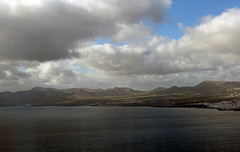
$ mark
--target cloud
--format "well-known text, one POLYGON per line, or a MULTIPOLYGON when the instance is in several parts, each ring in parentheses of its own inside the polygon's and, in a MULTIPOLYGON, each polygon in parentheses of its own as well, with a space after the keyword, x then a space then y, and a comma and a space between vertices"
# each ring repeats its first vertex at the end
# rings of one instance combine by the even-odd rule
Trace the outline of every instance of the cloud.
POLYGON ((128 36, 138 38, 139 36, 126 35, 118 33, 122 31, 123 33, 127 31, 126 27, 134 27, 143 28, 143 25, 140 24, 140 20, 147 18, 159 23, 163 21, 165 12, 170 8, 171 2, 170 0, 142 0, 139 4, 138 0, 127 1, 123 0, 88 0, 84 1, 80 0, 69 2, 71 1, 51 0, 40 0, 35 3, 30 3, 30 1, 20 1, 12 0, 8 2, 4 1, 0 3, 0 58, 18 60, 39 61, 41 62, 81 56, 75 50, 82 43, 93 39, 99 37, 113 38, 118 41, 121 41, 128 36), (120 24, 122 28, 119 27, 120 24))
POLYGON ((130 24, 132 25, 119 24, 117 27, 119 28, 117 33, 112 37, 112 40, 115 42, 129 42, 134 43, 135 41, 142 42, 146 41, 149 37, 151 37, 154 33, 151 29, 142 24, 130 24))
POLYGON ((204 80, 222 80, 227 81, 239 80, 240 70, 239 58, 240 42, 239 44, 240 26, 240 8, 229 9, 217 16, 210 16, 203 17, 199 25, 192 27, 188 27, 180 23, 178 25, 184 33, 180 40, 172 39, 158 35, 149 27, 140 22, 144 19, 148 19, 160 23, 164 20, 164 16, 171 4, 171 0, 142 0, 140 4, 138 0, 131 0, 130 2, 125 0, 77 0, 72 2, 64 0, 39 0, 32 4, 19 1, 11 0, 12 4, 0 2, 0 91, 15 91, 29 89, 36 86, 60 88, 84 87, 89 88, 111 88, 116 86, 129 87, 142 90, 150 90, 159 86, 166 87, 173 85, 195 85, 204 80), (125 45, 107 44, 97 44, 91 41, 98 37, 109 39, 112 42, 124 42, 125 45), (20 67, 24 67, 22 71, 20 67))
POLYGON ((0 72, 0 79, 4 79, 6 75, 5 72, 4 73, 1 69, 0 72))
POLYGON ((28 66, 25 71, 21 72, 17 71, 17 67, 8 62, 2 63, 0 65, 0 77, 1 75, 0 83, 1 87, 0 92, 8 90, 8 91, 12 91, 27 90, 37 86, 43 87, 62 88, 112 88, 116 86, 123 87, 130 87, 134 89, 145 90, 150 90, 159 87, 169 87, 173 85, 184 86, 192 86, 197 84, 204 80, 234 81, 239 80, 240 72, 240 65, 233 66, 226 64, 220 66, 214 70, 203 71, 187 72, 176 73, 172 74, 160 75, 121 75, 123 76, 115 75, 110 75, 99 73, 84 73, 80 71, 74 71, 71 69, 76 68, 75 63, 70 60, 65 60, 63 61, 52 61, 41 63, 36 64, 32 64, 32 66, 28 66), (21 73, 20 75, 15 72, 21 73))
POLYGON ((193 27, 182 27, 184 31, 184 35, 178 40, 166 38, 154 35, 147 41, 139 43, 129 43, 123 46, 118 46, 111 44, 106 44, 100 45, 96 44, 83 47, 78 50, 83 57, 78 61, 82 64, 97 71, 108 74, 117 75, 150 75, 154 74, 158 75, 185 72, 190 72, 214 70, 223 65, 228 64, 232 66, 238 65, 240 56, 239 52, 240 48, 239 40, 240 30, 240 9, 234 8, 235 9, 230 9, 218 16, 214 17, 207 16, 207 18, 203 19, 200 25, 193 27))

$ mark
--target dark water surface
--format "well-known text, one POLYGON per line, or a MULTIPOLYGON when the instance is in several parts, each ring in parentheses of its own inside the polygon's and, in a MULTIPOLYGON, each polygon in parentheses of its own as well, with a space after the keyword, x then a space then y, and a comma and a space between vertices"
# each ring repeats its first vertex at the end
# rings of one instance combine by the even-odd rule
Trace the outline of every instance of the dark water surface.
POLYGON ((139 107, 0 107, 0 152, 79 152, 98 151, 105 152, 109 151, 134 152, 148 151, 171 152, 214 152, 239 152, 240 148, 240 112, 223 112, 215 110, 205 109, 163 108, 139 107))

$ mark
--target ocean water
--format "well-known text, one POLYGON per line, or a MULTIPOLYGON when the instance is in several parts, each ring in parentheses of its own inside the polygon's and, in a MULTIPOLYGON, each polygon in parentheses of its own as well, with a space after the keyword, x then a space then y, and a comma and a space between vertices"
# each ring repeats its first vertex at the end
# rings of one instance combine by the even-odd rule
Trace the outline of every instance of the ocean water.
POLYGON ((219 111, 211 109, 177 108, 131 107, 0 107, 0 152, 109 152, 163 152, 239 152, 240 148, 240 112, 228 111, 219 111))

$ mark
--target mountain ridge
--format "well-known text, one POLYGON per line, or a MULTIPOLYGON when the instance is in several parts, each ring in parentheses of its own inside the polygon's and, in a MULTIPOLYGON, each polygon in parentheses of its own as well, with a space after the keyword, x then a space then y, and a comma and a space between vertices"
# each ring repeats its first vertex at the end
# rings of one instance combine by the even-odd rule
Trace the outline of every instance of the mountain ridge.
POLYGON ((240 101, 240 82, 228 81, 212 81, 206 80, 194 86, 182 86, 184 87, 173 86, 169 88, 165 88, 159 87, 150 91, 142 91, 131 89, 132 88, 117 87, 109 89, 99 89, 77 88, 73 88, 59 89, 51 88, 35 87, 29 90, 13 92, 6 91, 4 92, 0 92, 0 106, 22 106, 26 105, 39 106, 47 106, 52 105, 56 106, 71 105, 77 105, 75 106, 84 105, 107 106, 111 106, 115 105, 119 106, 161 106, 174 107, 172 106, 181 107, 191 106, 196 107, 205 107, 209 103, 218 103, 222 102, 229 101, 232 106, 233 100, 235 105, 236 102, 240 101))

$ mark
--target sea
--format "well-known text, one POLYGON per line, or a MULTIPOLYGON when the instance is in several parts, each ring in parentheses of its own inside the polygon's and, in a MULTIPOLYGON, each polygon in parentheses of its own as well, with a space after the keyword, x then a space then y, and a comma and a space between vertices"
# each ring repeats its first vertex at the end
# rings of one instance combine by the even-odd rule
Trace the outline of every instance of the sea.
POLYGON ((239 152, 240 148, 240 112, 234 111, 220 111, 212 109, 178 108, 135 107, 102 107, 80 106, 66 106, 50 107, 0 107, 0 152, 239 152))

